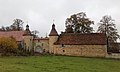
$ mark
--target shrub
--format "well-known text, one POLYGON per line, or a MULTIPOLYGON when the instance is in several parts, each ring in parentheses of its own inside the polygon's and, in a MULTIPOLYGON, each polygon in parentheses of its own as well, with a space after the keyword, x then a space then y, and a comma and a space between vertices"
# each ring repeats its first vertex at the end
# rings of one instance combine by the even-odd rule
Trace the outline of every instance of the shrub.
POLYGON ((3 55, 10 55, 16 53, 18 46, 16 40, 12 37, 0 37, 0 53, 3 55))

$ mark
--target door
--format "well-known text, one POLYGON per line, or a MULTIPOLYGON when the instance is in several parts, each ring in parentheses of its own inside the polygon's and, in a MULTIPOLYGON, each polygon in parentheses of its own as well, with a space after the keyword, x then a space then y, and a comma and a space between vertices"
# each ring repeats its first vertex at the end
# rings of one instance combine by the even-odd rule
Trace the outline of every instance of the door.
POLYGON ((43 48, 39 45, 35 47, 35 52, 39 53, 43 53, 44 52, 43 48))

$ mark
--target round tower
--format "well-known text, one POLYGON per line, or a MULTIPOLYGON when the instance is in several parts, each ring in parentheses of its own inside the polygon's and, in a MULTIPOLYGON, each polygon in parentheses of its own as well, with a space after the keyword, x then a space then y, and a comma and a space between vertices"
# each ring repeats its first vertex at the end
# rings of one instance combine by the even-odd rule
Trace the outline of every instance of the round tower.
POLYGON ((26 31, 25 29, 23 36, 24 42, 24 49, 30 51, 34 50, 33 49, 33 36, 30 31, 29 29, 29 25, 27 23, 26 27, 26 31))
POLYGON ((54 53, 54 48, 55 48, 54 44, 57 40, 58 38, 58 34, 55 28, 55 23, 54 25, 53 23, 52 28, 49 35, 49 53, 54 53))

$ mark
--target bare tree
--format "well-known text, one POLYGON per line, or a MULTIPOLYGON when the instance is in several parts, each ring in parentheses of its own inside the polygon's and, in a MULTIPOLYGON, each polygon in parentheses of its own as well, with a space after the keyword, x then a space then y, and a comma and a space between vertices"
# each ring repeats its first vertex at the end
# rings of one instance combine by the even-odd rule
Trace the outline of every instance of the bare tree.
POLYGON ((73 29, 73 32, 78 33, 92 33, 93 32, 93 28, 89 26, 92 24, 94 24, 94 22, 90 20, 89 21, 89 17, 88 19, 86 15, 84 12, 82 12, 72 15, 71 16, 71 17, 66 19, 66 24, 65 22, 66 26, 66 31, 70 32, 68 31, 72 32, 73 29))
POLYGON ((19 31, 23 30, 23 24, 24 22, 20 19, 16 19, 12 20, 14 21, 12 25, 6 27, 2 26, 0 29, 0 31, 19 31))
POLYGON ((6 29, 3 25, 0 29, 0 31, 5 31, 6 29))
POLYGON ((33 34, 36 39, 38 37, 37 33, 38 35, 39 31, 35 30, 31 32, 33 33, 31 34, 33 34))
POLYGON ((11 31, 10 27, 8 26, 9 27, 5 27, 6 32, 7 31, 11 31))
POLYGON ((12 25, 10 26, 12 30, 16 31, 20 31, 23 30, 23 24, 24 22, 20 19, 15 19, 12 21, 14 21, 12 25))
POLYGON ((117 39, 120 38, 120 36, 117 31, 115 23, 115 19, 114 21, 111 16, 106 15, 104 16, 103 16, 99 23, 98 22, 99 26, 97 31, 101 33, 105 33, 108 39, 108 42, 117 42, 117 39))

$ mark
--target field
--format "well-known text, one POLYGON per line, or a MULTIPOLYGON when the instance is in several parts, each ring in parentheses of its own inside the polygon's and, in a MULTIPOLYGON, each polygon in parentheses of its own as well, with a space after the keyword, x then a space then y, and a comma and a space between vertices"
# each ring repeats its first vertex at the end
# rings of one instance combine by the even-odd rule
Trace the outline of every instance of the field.
POLYGON ((99 58, 91 58, 77 57, 61 56, 32 56, 28 57, 0 57, 0 72, 120 72, 120 60, 107 59, 99 58))

